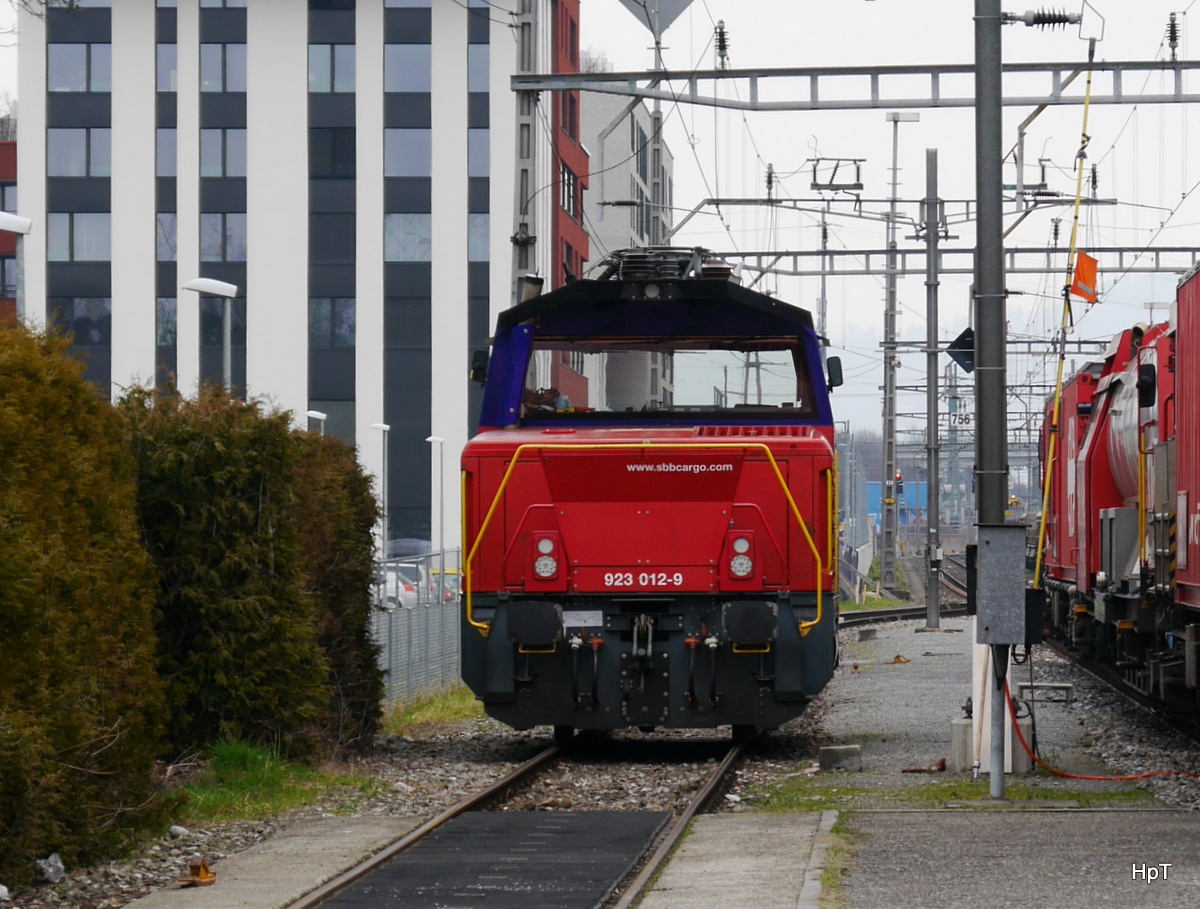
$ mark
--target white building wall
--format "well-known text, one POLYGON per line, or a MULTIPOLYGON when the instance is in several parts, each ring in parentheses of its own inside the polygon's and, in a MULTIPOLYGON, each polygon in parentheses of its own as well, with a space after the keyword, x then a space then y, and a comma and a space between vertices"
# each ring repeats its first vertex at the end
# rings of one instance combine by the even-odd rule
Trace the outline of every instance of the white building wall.
POLYGON ((384 286, 383 72, 384 0, 357 0, 356 39, 356 227, 356 320, 355 433, 360 461, 368 472, 377 478, 382 475, 383 444, 380 432, 370 428, 371 424, 385 422, 383 386, 384 286))
MULTIPOLYGON (((200 94, 199 87, 199 0, 179 0, 177 12, 177 39, 176 146, 177 278, 180 286, 200 275, 199 246, 200 184, 199 165, 200 94)), ((200 297, 192 291, 177 290, 177 347, 176 376, 177 386, 182 393, 192 395, 198 391, 200 376, 200 297)))
MULTIPOLYGON (((505 88, 517 67, 518 45, 513 33, 506 27, 493 24, 491 28, 490 58, 491 86, 489 101, 490 212, 489 333, 500 311, 509 307, 513 303, 514 278, 510 264, 512 260, 512 234, 516 232, 515 205, 516 192, 511 175, 516 172, 516 94, 505 88)), ((506 19, 508 12, 519 10, 520 0, 495 0, 494 19, 506 19)))
POLYGON ((435 125, 432 135, 432 321, 432 435, 445 441, 430 444, 431 482, 431 541, 445 540, 451 548, 459 541, 460 483, 444 481, 447 469, 457 478, 457 455, 466 443, 468 340, 467 322, 468 276, 467 264, 468 210, 467 142, 468 106, 467 8, 458 4, 434 3, 432 20, 432 83, 431 102, 435 125), (442 529, 437 522, 444 513, 450 526, 442 529))
POLYGON ((112 398, 116 400, 132 385, 153 385, 155 371, 156 261, 155 212, 155 82, 156 72, 154 0, 123 0, 112 7, 112 172, 111 179, 112 269, 112 398))
POLYGON ((292 3, 247 3, 247 397, 268 396, 276 407, 291 410, 298 426, 308 426, 304 415, 308 407, 308 276, 306 267, 308 244, 308 22, 292 3))
MULTIPOLYGON (((628 111, 629 99, 619 96, 581 92, 580 128, 584 141, 592 155, 592 166, 596 171, 584 193, 584 207, 593 244, 592 263, 598 263, 605 254, 619 249, 647 245, 648 241, 637 233, 637 208, 602 206, 599 202, 632 202, 639 187, 648 201, 652 201, 652 183, 639 178, 637 153, 631 148, 630 117, 634 118, 648 138, 653 134, 651 111, 641 102, 628 111), (607 129, 611 130, 601 141, 601 133, 607 129), (620 121, 613 125, 613 121, 622 114, 620 121)), ((665 143, 662 147, 665 195, 673 177, 673 157, 665 143)), ((670 211, 664 209, 663 216, 668 229, 673 219, 670 211)), ((647 148, 646 155, 652 159, 651 150, 647 148)))
POLYGON ((32 221, 31 232, 21 240, 24 318, 35 330, 45 327, 47 220, 44 194, 20 189, 24 187, 44 185, 46 166, 46 111, 44 103, 39 103, 45 96, 46 74, 45 24, 41 19, 24 12, 18 12, 18 27, 21 38, 21 48, 18 57, 18 76, 21 102, 17 123, 18 213, 32 221), (26 86, 36 87, 32 92, 26 93, 26 86))

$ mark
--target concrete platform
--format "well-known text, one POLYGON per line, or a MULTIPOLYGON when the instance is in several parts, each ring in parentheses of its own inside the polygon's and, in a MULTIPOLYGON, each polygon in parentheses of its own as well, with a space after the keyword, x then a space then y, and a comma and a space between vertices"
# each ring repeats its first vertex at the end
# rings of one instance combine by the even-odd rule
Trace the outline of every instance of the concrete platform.
POLYGON ((281 909, 415 828, 422 821, 407 818, 334 817, 308 819, 286 828, 273 837, 244 851, 213 864, 218 879, 210 886, 161 890, 128 904, 131 909, 281 909))
POLYGON ((792 814, 727 814, 700 816, 655 885, 640 904, 640 909, 818 909, 825 855, 837 814, 829 811, 792 814))
POLYGON ((1192 812, 1161 810, 1062 810, 1048 811, 1016 809, 913 812, 856 812, 847 816, 846 827, 856 837, 852 868, 842 885, 843 904, 858 909, 894 909, 899 906, 919 906, 925 909, 960 909, 965 906, 1021 905, 1075 909, 1102 907, 1153 907, 1157 909, 1190 909, 1200 904, 1200 815, 1192 812))

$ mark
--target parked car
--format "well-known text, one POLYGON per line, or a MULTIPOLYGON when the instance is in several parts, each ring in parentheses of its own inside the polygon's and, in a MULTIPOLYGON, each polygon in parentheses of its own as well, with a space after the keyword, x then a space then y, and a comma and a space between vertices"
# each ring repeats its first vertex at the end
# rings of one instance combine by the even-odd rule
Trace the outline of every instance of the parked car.
MULTIPOLYGON (((447 568, 445 572, 443 601, 447 603, 456 602, 461 589, 461 579, 459 571, 455 569, 447 568)), ((441 571, 434 567, 430 573, 429 581, 432 601, 437 601, 441 571)))
POLYGON ((417 606, 420 601, 418 583, 411 575, 402 570, 405 566, 399 566, 385 562, 383 566, 385 603, 387 608, 393 609, 398 607, 411 608, 417 606))

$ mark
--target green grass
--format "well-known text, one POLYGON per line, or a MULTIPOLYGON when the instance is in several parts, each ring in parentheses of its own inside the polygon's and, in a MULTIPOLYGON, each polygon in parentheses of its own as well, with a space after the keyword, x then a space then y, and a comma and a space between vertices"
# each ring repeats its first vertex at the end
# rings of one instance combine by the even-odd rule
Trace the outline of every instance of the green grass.
POLYGON ((863 597, 863 603, 856 603, 848 599, 839 599, 839 610, 843 612, 900 607, 909 605, 906 601, 868 594, 863 597))
POLYGON ((236 742, 227 742, 215 746, 204 769, 182 790, 182 823, 194 825, 235 820, 274 817, 294 808, 313 803, 332 791, 349 789, 365 792, 374 786, 373 781, 358 777, 324 773, 296 762, 281 759, 273 749, 236 742))
POLYGON ((467 687, 459 686, 454 688, 432 694, 400 704, 385 716, 383 722, 383 731, 394 735, 407 735, 422 727, 434 726, 463 721, 481 719, 484 715, 482 705, 467 687))
POLYGON ((857 847, 857 838, 846 828, 844 815, 840 815, 831 830, 831 841, 826 851, 825 862, 821 876, 821 906, 826 907, 837 907, 844 903, 844 895, 843 884, 851 869, 857 847))
MULTIPOLYGON (((855 786, 852 776, 844 773, 793 777, 778 784, 762 795, 757 803, 762 810, 777 812, 836 810, 844 812, 857 810, 909 808, 918 809, 939 808, 950 802, 975 802, 988 798, 990 785, 989 779, 974 780, 957 778, 927 781, 895 789, 855 786)), ((1154 796, 1148 791, 1131 787, 1107 791, 1039 786, 1027 781, 1009 781, 1005 788, 1006 798, 1012 801, 1072 801, 1082 808, 1146 807, 1155 804, 1154 796)))

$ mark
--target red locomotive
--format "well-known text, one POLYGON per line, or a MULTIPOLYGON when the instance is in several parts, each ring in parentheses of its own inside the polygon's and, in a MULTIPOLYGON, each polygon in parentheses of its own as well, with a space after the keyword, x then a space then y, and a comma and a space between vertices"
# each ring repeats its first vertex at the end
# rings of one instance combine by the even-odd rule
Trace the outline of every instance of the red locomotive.
POLYGON ((1200 274, 1195 270, 1181 280, 1171 318, 1161 324, 1133 326, 1114 337, 1102 362, 1091 364, 1065 384, 1057 427, 1054 431, 1053 402, 1048 405, 1042 439, 1043 471, 1049 469, 1043 588, 1047 591, 1051 624, 1067 630, 1073 643, 1086 654, 1115 662, 1132 685, 1174 707, 1191 712, 1200 706, 1200 457, 1200 274))
POLYGON ((480 431, 463 452, 464 537, 462 674, 490 715, 517 728, 551 724, 560 739, 579 729, 733 726, 737 735, 775 727, 797 715, 832 675, 836 654, 837 471, 828 389, 840 381, 840 365, 830 357, 827 382, 810 313, 740 286, 728 265, 697 249, 639 249, 611 255, 599 280, 581 280, 518 304, 500 315, 487 368, 480 431))

